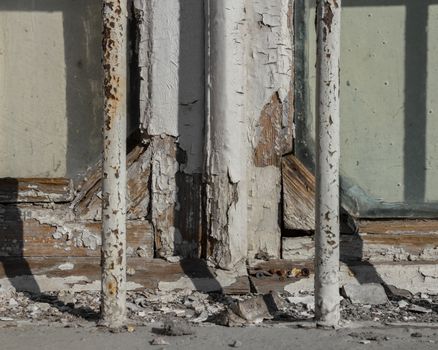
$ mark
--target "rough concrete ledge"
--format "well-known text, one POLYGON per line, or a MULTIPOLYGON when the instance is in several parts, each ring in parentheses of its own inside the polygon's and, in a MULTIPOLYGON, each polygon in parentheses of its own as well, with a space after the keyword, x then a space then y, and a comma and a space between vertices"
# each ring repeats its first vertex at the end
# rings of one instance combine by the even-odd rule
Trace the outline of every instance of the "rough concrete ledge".
MULTIPOLYGON (((356 284, 375 283, 383 283, 407 290, 414 294, 422 292, 434 295, 438 294, 438 261, 416 261, 412 262, 378 262, 372 263, 368 262, 342 263, 340 268, 341 276, 340 284, 352 283, 356 284)), ((276 275, 268 277, 257 278, 251 273, 251 282, 255 289, 260 293, 265 293, 271 290, 283 291, 287 291, 293 294, 303 291, 314 291, 314 281, 313 260, 301 261, 279 260, 273 260, 265 262, 260 262, 251 267, 251 271, 260 271, 279 270, 287 271, 297 267, 307 267, 310 273, 309 277, 296 279, 283 278, 276 275)))
MULTIPOLYGON (((61 257, 51 258, 30 258, 26 259, 12 258, 3 258, 0 265, 0 290, 14 289, 18 291, 43 292, 69 290, 73 292, 80 291, 99 291, 101 287, 101 275, 100 258, 96 257, 67 258, 61 257)), ((187 259, 172 263, 161 259, 128 258, 128 290, 135 290, 147 288, 167 291, 179 289, 190 289, 205 292, 217 292, 221 291, 227 294, 245 294, 250 292, 249 281, 245 271, 241 272, 231 272, 213 269, 207 266, 205 261, 198 259, 187 259)))

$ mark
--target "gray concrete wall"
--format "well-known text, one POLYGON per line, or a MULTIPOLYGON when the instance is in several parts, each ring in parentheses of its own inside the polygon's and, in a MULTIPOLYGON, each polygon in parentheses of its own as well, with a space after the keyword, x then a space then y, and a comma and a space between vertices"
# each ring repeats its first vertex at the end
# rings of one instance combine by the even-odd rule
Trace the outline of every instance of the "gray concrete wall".
POLYGON ((100 60, 101 56, 100 34, 101 30, 101 0, 0 0, 0 177, 75 177, 98 159, 101 149, 101 119, 102 115, 101 76, 100 60))

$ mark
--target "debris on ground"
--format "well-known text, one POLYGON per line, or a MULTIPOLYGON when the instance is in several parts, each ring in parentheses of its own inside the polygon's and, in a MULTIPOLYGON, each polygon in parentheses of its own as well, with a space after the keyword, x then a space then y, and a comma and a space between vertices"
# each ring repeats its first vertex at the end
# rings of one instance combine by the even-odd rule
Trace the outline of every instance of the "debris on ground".
POLYGON ((413 332, 415 333, 411 333, 411 337, 417 338, 421 338, 423 336, 422 333, 418 332, 413 332))
POLYGON ((237 315, 246 321, 253 323, 259 323, 267 319, 272 319, 273 317, 265 300, 265 296, 261 295, 242 301, 238 301, 231 306, 231 310, 237 315))
POLYGON ((169 342, 168 342, 162 338, 161 337, 157 337, 153 339, 150 342, 151 345, 169 345, 169 342))
POLYGON ((354 304, 380 305, 388 303, 389 301, 385 291, 382 285, 375 283, 359 284, 347 283, 342 288, 342 295, 349 300, 354 304))
POLYGON ((349 334, 350 337, 359 339, 362 341, 370 342, 373 341, 382 341, 389 340, 389 337, 388 337, 384 335, 378 334, 371 332, 353 332, 349 334))
POLYGON ((400 299, 411 299, 412 297, 412 293, 407 290, 398 288, 392 285, 386 284, 383 285, 385 291, 390 298, 395 299, 399 298, 400 299))
POLYGON ((168 320, 164 321, 163 325, 162 332, 164 335, 173 336, 177 336, 190 335, 194 334, 194 331, 191 326, 186 320, 180 319, 171 319, 173 320, 168 320))
POLYGON ((412 304, 414 305, 410 305, 408 309, 410 311, 418 313, 431 313, 432 311, 431 309, 427 308, 418 305, 412 304))
POLYGON ((242 342, 238 341, 240 340, 237 340, 233 341, 230 345, 230 347, 237 348, 241 347, 243 345, 242 342))
POLYGON ((315 304, 315 299, 313 295, 305 295, 303 296, 295 296, 287 297, 287 301, 292 304, 294 305, 297 304, 301 304, 305 305, 306 309, 309 310, 314 310, 315 304))
MULTIPOLYGON (((164 291, 146 289, 127 292, 128 323, 134 327, 161 322, 180 320, 193 327, 205 323, 225 325, 231 327, 240 327, 260 322, 268 323, 311 320, 314 316, 314 294, 306 291, 297 291, 292 294, 286 291, 280 292, 272 292, 262 295, 253 294, 237 295, 226 295, 219 293, 203 293, 187 289, 164 291)), ((0 295, 0 328, 21 322, 32 323, 57 323, 72 327, 88 322, 95 322, 99 320, 100 293, 87 291, 77 292, 64 291, 33 294, 13 291, 2 291, 0 295)), ((409 296, 403 292, 404 298, 388 293, 387 302, 383 304, 375 304, 366 299, 360 304, 353 303, 349 289, 344 287, 351 297, 341 299, 341 318, 347 321, 371 321, 383 323, 438 323, 438 296, 424 293, 409 296)), ((366 285, 359 286, 369 291, 366 285)))

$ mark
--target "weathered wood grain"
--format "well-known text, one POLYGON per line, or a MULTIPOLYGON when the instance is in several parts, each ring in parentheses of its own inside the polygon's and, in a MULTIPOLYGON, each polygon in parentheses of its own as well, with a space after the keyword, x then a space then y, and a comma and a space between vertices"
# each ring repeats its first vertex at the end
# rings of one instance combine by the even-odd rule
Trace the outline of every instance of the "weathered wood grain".
POLYGON ((43 202, 47 203, 51 202, 55 203, 64 202, 70 202, 73 198, 74 191, 72 182, 70 179, 62 178, 0 178, 0 203, 22 203, 43 202))
MULTIPOLYGON (((353 235, 341 235, 340 249, 341 259, 345 261, 381 261, 385 262, 422 260, 423 261, 433 261, 438 260, 438 233, 424 233, 419 232, 407 233, 377 233, 369 234, 361 233, 353 235)), ((313 237, 284 237, 282 247, 282 257, 285 259, 301 261, 314 258, 315 250, 313 237)))
POLYGON ((403 233, 438 233, 438 220, 410 220, 358 220, 356 224, 359 232, 371 234, 385 234, 396 233, 394 234, 403 233))
MULTIPOLYGON (((92 256, 96 257, 100 256, 101 229, 101 222, 95 222, 84 223, 76 222, 67 222, 59 226, 48 224, 42 224, 35 219, 21 221, 4 221, 0 227, 0 257, 10 256, 11 257, 61 257, 74 256, 79 257, 92 256)), ((127 221, 127 228, 128 256, 141 256, 145 258, 152 258, 154 254, 152 227, 148 221, 127 221)))
POLYGON ((315 226, 315 177, 293 154, 283 157, 282 165, 283 187, 283 199, 284 211, 283 216, 286 229, 300 230, 314 230, 315 226))
MULTIPOLYGON (((143 146, 137 146, 128 154, 127 159, 127 216, 128 220, 132 220, 144 218, 148 215, 150 196, 149 192, 150 170, 150 150, 143 146)), ((83 220, 101 220, 101 190, 102 186, 101 175, 102 164, 99 161, 88 173, 84 179, 83 183, 79 185, 80 190, 73 202, 72 207, 75 213, 83 220)))

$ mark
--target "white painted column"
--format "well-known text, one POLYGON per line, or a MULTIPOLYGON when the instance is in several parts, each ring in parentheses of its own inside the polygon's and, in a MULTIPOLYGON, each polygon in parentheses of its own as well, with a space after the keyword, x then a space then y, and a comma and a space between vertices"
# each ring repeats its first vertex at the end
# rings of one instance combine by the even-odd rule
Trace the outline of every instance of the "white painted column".
POLYGON ((103 0, 103 43, 104 93, 104 122, 103 131, 104 141, 103 164, 102 215, 103 230, 102 235, 102 299, 101 308, 103 325, 113 328, 121 327, 124 323, 126 318, 126 205, 125 201, 126 193, 126 139, 127 75, 126 56, 127 34, 127 0, 103 0))
POLYGON ((246 78, 244 57, 245 53, 244 37, 245 31, 245 0, 207 0, 207 12, 206 17, 209 34, 207 53, 207 115, 206 168, 208 188, 209 249, 209 258, 216 266, 226 269, 232 269, 245 263, 247 252, 247 175, 249 141, 247 133, 247 124, 245 120, 245 82, 246 78))
POLYGON ((316 248, 315 265, 315 314, 317 321, 326 326, 334 326, 338 324, 340 319, 339 296, 339 174, 340 147, 339 88, 340 27, 341 0, 319 0, 317 11, 317 84, 316 100, 317 120, 316 179, 317 183, 316 196, 316 221, 315 244, 316 248))

